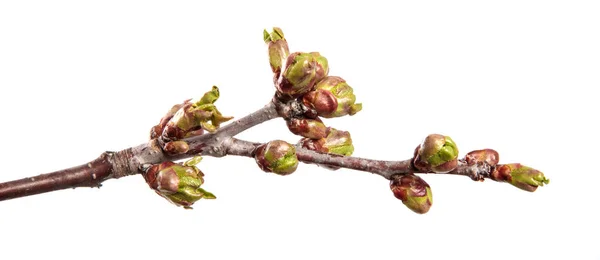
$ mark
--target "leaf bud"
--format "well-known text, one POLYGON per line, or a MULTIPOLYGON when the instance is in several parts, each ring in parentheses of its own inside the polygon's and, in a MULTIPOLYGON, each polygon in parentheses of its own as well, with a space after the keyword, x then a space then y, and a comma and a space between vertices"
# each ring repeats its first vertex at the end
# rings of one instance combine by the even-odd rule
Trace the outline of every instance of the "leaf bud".
POLYGON ((432 205, 432 194, 430 186, 421 178, 413 174, 408 174, 404 175, 393 175, 390 182, 390 188, 397 199, 401 200, 404 205, 416 213, 421 214, 428 212, 432 205))
POLYGON ((353 92, 353 89, 347 84, 345 80, 340 77, 334 76, 328 76, 318 82, 314 90, 309 92, 303 96, 303 101, 304 105, 316 111, 318 115, 327 118, 338 117, 348 115, 353 115, 362 110, 362 103, 355 103, 356 97, 353 92))
POLYGON ((282 140, 274 140, 262 145, 257 148, 255 155, 255 159, 259 167, 266 172, 272 172, 281 175, 287 175, 293 173, 296 169, 299 163, 294 146, 282 140))

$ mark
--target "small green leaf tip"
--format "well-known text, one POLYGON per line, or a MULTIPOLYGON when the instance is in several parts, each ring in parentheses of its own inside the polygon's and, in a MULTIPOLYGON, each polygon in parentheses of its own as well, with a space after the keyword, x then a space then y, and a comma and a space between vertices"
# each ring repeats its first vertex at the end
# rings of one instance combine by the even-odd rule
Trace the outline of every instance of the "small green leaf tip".
POLYGON ((265 29, 263 32, 263 38, 265 42, 266 43, 267 43, 280 40, 285 39, 284 36, 283 32, 280 28, 276 27, 273 27, 271 32, 270 32, 265 29))
POLYGON ((405 206, 414 212, 419 214, 423 214, 428 212, 432 205, 432 194, 430 186, 421 178, 413 174, 408 174, 404 175, 393 175, 390 181, 390 188, 396 198, 402 201, 405 206))
POLYGON ((458 164, 458 149, 454 141, 448 136, 437 134, 432 134, 427 136, 421 145, 417 147, 414 163, 417 168, 422 171, 447 172, 456 168, 458 164))
POLYGON ((263 39, 265 43, 267 43, 271 41, 271 38, 269 32, 265 29, 263 32, 263 39))
POLYGON ((293 173, 296 169, 299 163, 294 146, 282 140, 274 140, 258 147, 255 154, 255 158, 256 162, 261 169, 266 172, 272 172, 281 175, 287 175, 293 173))
POLYGON ((531 192, 535 191, 538 187, 546 185, 544 184, 549 184, 550 180, 544 176, 542 172, 530 167, 522 165, 518 163, 508 164, 498 165, 493 173, 492 172, 491 178, 497 181, 503 181, 507 182, 520 189, 531 192))
POLYGON ((158 164, 151 167, 144 173, 144 177, 149 186, 158 194, 169 201, 178 206, 182 206, 189 209, 197 201, 201 199, 214 199, 216 196, 200 187, 204 183, 203 174, 195 165, 202 159, 199 155, 182 164, 178 164, 169 161, 158 164))
POLYGON ((205 93, 201 99, 195 103, 196 106, 200 106, 214 104, 218 99, 220 95, 220 94, 219 90, 217 86, 213 86, 211 90, 205 93))
POLYGON ((263 31, 263 37, 266 44, 267 42, 268 48, 269 61, 273 74, 273 82, 276 83, 279 79, 282 69, 289 55, 289 48, 286 40, 285 40, 283 32, 280 28, 274 27, 270 33, 266 30, 263 31))

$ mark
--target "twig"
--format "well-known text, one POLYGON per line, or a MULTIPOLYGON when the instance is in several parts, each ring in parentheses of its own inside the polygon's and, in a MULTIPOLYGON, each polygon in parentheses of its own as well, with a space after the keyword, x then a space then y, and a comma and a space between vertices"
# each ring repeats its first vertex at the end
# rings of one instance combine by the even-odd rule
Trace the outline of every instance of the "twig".
MULTIPOLYGON (((368 172, 379 175, 388 180, 392 179, 392 175, 413 173, 426 174, 436 174, 430 171, 423 172, 415 168, 412 163, 413 159, 398 161, 388 161, 348 156, 342 156, 323 153, 318 152, 299 147, 296 147, 296 153, 299 161, 310 164, 316 164, 350 169, 368 172)), ((452 171, 438 174, 446 174, 467 176, 475 180, 480 180, 483 178, 489 178, 494 168, 489 165, 481 163, 480 164, 468 165, 464 160, 460 160, 457 168, 452 171)), ((251 157, 255 157, 255 151, 261 144, 232 138, 231 141, 225 144, 226 148, 227 154, 232 155, 251 157)))
POLYGON ((266 106, 219 129, 216 133, 197 136, 185 139, 190 145, 190 151, 186 154, 179 155, 174 157, 164 153, 156 139, 144 144, 117 152, 103 152, 100 157, 88 163, 78 166, 32 177, 25 178, 0 184, 0 201, 70 188, 83 187, 98 187, 106 180, 142 173, 145 167, 165 161, 188 158, 198 154, 213 156, 225 156, 222 142, 228 138, 238 134, 251 127, 279 116, 275 102, 269 102, 266 106))

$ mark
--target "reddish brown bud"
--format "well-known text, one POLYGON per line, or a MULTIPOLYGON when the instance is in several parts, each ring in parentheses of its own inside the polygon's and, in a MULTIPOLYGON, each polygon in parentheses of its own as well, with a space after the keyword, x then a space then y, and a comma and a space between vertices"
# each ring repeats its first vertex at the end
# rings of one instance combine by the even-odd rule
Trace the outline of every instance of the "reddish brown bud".
POLYGON ((358 103, 355 103, 356 97, 353 92, 353 89, 347 84, 345 80, 337 76, 327 76, 316 84, 315 89, 303 96, 303 101, 304 105, 316 111, 318 115, 327 118, 338 117, 348 115, 354 115, 362 109, 362 104, 358 103))
POLYGON ((308 119, 304 118, 300 119, 296 118, 292 118, 286 121, 288 128, 292 133, 308 138, 313 139, 318 139, 323 138, 327 136, 327 127, 323 124, 321 120, 317 118, 315 119, 308 119))
MULTIPOLYGON (((298 145, 306 149, 318 152, 325 153, 334 154, 344 156, 349 156, 353 154, 354 148, 351 137, 350 133, 348 131, 344 131, 338 130, 334 128, 329 127, 327 130, 327 136, 323 138, 317 139, 304 138, 299 141, 298 145)), ((327 169, 334 170, 340 169, 338 168, 340 167, 316 164, 327 169)))
POLYGON ((465 159, 468 165, 473 165, 477 163, 478 162, 484 162, 491 166, 495 166, 499 161, 499 156, 498 152, 492 149, 484 149, 480 150, 477 150, 469 152, 465 157, 465 159))
POLYGON ((393 175, 390 182, 390 187, 395 197, 402 201, 408 208, 417 213, 422 214, 428 212, 432 205, 432 195, 430 187, 424 180, 417 176, 412 174, 408 174, 404 175, 393 175))
POLYGON ((160 171, 158 175, 156 180, 158 185, 156 189, 166 195, 167 194, 173 194, 177 192, 179 187, 179 178, 175 172, 176 171, 160 171))
POLYGON ((308 93, 303 96, 303 104, 308 107, 315 110, 318 115, 328 115, 334 113, 338 107, 337 98, 329 91, 321 89, 317 89, 308 93))
POLYGON ((151 129, 150 138, 151 139, 157 138, 161 136, 165 127, 169 121, 175 114, 177 111, 185 105, 189 103, 191 99, 187 99, 189 100, 185 100, 182 104, 177 104, 172 107, 161 119, 158 125, 155 126, 151 129))
POLYGON ((201 157, 195 157, 182 164, 177 164, 170 161, 155 165, 149 168, 143 175, 149 186, 159 195, 176 205, 189 209, 194 203, 200 199, 212 199, 216 198, 213 194, 203 189, 201 186, 204 182, 203 178, 204 174, 194 165, 200 161, 201 157))
POLYGON ((167 161, 162 163, 153 165, 148 169, 146 171, 143 175, 144 178, 147 183, 151 188, 156 190, 158 188, 157 175, 160 171, 175 164, 176 163, 169 161, 167 161))
POLYGON ((345 156, 349 156, 354 152, 354 148, 351 137, 349 132, 335 129, 330 127, 327 131, 327 135, 325 138, 317 139, 304 138, 299 141, 299 145, 304 148, 315 151, 323 153, 328 153, 341 155, 345 156))
POLYGON ((184 141, 172 141, 166 143, 163 148, 166 153, 170 155, 184 154, 188 152, 189 150, 189 145, 184 141))

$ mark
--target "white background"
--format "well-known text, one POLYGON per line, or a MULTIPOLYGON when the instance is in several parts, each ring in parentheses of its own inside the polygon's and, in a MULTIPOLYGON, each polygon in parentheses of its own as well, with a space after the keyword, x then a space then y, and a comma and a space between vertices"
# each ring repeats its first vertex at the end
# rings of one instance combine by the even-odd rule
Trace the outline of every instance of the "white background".
MULTIPOLYGON (((600 259, 598 198, 599 165, 597 116, 600 79, 600 9, 596 1, 418 1, 387 3, 375 1, 327 3, 319 1, 270 2, 186 1, 171 2, 145 1, 1 1, 0 6, 0 80, 1 156, 0 181, 8 181, 86 163, 106 150, 118 150, 145 142, 151 126, 174 104, 188 98, 200 96, 214 84, 221 88, 220 111, 238 118, 265 105, 274 91, 261 30, 273 26, 283 27, 292 51, 319 51, 330 60, 331 74, 346 78, 365 107, 357 116, 325 121, 328 125, 351 131, 357 156, 389 160, 410 158, 413 148, 429 133, 443 133, 452 136, 463 153, 488 146, 501 152, 501 163, 520 162, 544 171, 552 183, 531 194, 491 180, 479 183, 457 176, 424 176, 433 189, 434 204, 428 215, 415 215, 391 195, 387 181, 375 175, 348 170, 331 171, 303 164, 294 175, 283 177, 262 173, 250 158, 206 158, 199 166, 207 174, 205 188, 217 194, 218 200, 197 202, 193 211, 175 207, 153 193, 139 176, 107 181, 101 189, 80 188, 0 202, 0 259, 413 259, 600 259)), ((280 118, 243 133, 238 137, 258 142, 279 138, 294 142, 299 138, 289 134, 280 118)))

